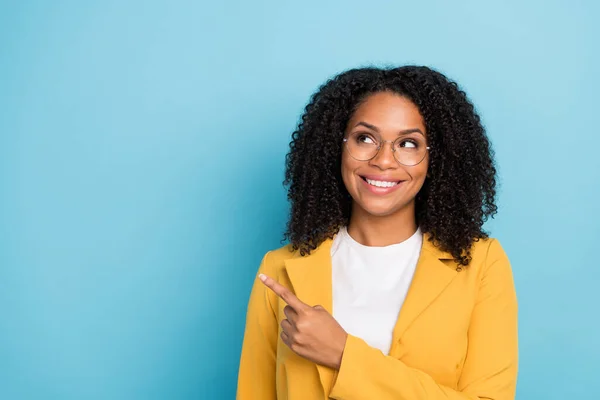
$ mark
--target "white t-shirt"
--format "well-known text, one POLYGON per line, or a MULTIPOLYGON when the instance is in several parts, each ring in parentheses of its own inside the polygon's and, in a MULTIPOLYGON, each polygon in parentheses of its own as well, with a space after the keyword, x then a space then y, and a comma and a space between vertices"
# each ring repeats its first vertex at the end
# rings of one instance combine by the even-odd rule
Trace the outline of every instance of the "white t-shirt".
POLYGON ((387 356, 391 345, 392 333, 412 280, 420 253, 423 237, 420 227, 410 238, 400 243, 381 247, 365 246, 354 240, 343 226, 334 239, 331 250, 332 264, 333 316, 347 332, 364 340, 371 346, 379 349, 387 356))

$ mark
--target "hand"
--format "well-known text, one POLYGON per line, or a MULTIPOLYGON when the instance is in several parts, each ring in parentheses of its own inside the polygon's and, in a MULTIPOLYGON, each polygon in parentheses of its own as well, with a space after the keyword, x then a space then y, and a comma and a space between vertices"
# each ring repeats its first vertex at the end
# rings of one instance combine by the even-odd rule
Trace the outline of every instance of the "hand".
POLYGON ((312 307, 302 302, 289 290, 270 277, 262 274, 258 276, 264 284, 288 304, 283 310, 287 318, 281 322, 282 331, 281 336, 283 342, 293 351, 300 356, 318 364, 339 370, 347 337, 347 333, 332 316, 329 312, 319 305, 312 307))

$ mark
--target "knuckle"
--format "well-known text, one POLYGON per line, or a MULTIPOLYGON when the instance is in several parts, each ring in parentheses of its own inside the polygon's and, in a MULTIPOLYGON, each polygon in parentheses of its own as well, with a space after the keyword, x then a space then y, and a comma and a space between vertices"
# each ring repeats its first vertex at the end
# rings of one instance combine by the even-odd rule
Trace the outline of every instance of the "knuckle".
POLYGON ((299 333, 295 333, 291 335, 291 341, 294 345, 299 346, 303 344, 303 339, 302 335, 298 334, 299 333))
POLYGON ((303 312, 303 314, 305 318, 313 318, 317 311, 313 308, 312 307, 305 309, 303 312))
POLYGON ((301 319, 303 320, 299 320, 296 324, 296 327, 297 331, 304 331, 310 326, 310 322, 306 321, 306 319, 301 319))
POLYGON ((303 346, 305 345, 307 341, 306 340, 306 336, 302 334, 297 334, 296 341, 296 342, 299 346, 303 346))
POLYGON ((308 309, 302 308, 298 310, 297 313, 299 317, 300 318, 304 318, 310 315, 310 309, 308 309))

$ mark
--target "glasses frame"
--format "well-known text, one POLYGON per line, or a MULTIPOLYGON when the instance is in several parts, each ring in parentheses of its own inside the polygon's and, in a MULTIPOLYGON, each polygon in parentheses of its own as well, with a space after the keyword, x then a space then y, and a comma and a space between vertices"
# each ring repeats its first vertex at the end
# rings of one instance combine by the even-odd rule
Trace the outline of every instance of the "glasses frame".
POLYGON ((372 157, 364 160, 356 158, 350 151, 347 147, 349 138, 345 137, 344 136, 343 140, 349 155, 354 159, 358 161, 369 161, 375 158, 379 153, 383 147, 388 142, 392 144, 391 148, 394 158, 400 165, 409 166, 415 166, 419 164, 423 161, 426 156, 429 150, 430 152, 431 146, 426 146, 425 151, 422 158, 417 163, 413 164, 405 164, 399 161, 396 155, 396 149, 394 145, 397 141, 404 139, 405 138, 399 137, 392 141, 386 140, 380 140, 375 153, 372 157))

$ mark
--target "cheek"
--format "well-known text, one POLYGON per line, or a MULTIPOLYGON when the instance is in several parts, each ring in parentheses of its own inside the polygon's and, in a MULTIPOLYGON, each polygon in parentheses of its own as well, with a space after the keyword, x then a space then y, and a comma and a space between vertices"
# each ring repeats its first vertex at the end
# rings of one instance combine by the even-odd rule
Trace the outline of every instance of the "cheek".
POLYGON ((348 160, 346 156, 342 156, 341 169, 341 173, 344 184, 350 193, 355 185, 353 172, 355 168, 352 164, 351 160, 348 160))
POLYGON ((425 159, 419 164, 415 166, 405 168, 405 170, 410 177, 411 181, 404 194, 411 197, 415 197, 425 182, 428 169, 428 164, 425 159))
POLYGON ((414 166, 408 168, 412 177, 416 180, 420 180, 425 178, 428 171, 429 163, 429 158, 427 155, 420 163, 414 166))
POLYGON ((428 169, 428 164, 424 162, 420 165, 418 167, 417 178, 420 180, 424 180, 426 177, 428 169))
POLYGON ((426 177, 428 170, 428 163, 424 160, 422 163, 415 167, 414 167, 413 171, 410 176, 412 176, 414 181, 418 184, 419 188, 422 186, 426 179, 426 177))

